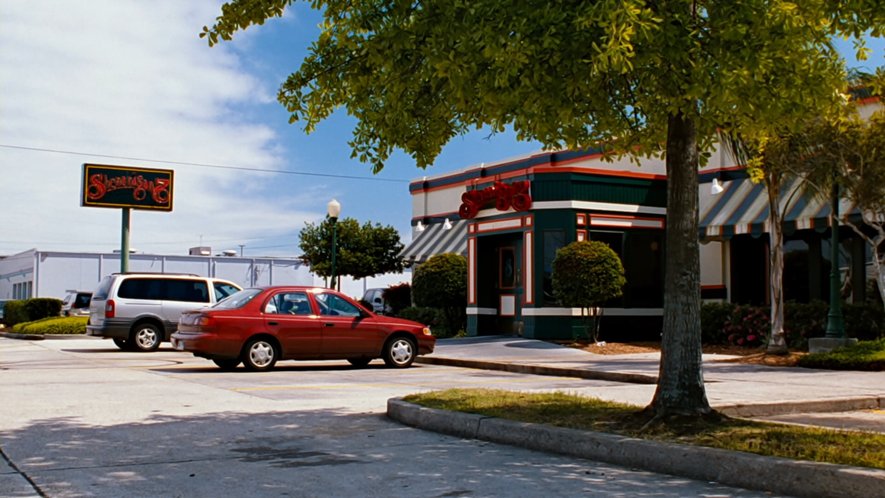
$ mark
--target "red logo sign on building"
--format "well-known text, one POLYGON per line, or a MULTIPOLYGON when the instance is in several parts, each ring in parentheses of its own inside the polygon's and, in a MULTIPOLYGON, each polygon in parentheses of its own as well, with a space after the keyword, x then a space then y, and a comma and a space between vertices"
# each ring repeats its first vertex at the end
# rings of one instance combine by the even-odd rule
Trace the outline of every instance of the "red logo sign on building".
POLYGON ((459 209, 459 214, 462 219, 474 219, 481 209, 493 203, 497 210, 506 211, 512 208, 516 211, 526 211, 531 208, 532 200, 529 191, 530 181, 519 181, 508 184, 496 181, 492 186, 486 188, 468 191, 461 195, 462 204, 459 209))

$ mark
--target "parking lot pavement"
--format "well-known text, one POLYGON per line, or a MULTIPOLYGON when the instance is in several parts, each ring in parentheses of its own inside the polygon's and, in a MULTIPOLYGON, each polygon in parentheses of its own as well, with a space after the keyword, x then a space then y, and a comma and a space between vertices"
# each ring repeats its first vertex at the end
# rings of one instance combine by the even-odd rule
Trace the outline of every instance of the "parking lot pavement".
POLYGON ((223 372, 204 360, 163 347, 158 353, 130 353, 117 350, 110 342, 93 339, 30 342, 0 338, 0 446, 18 470, 0 468, 0 496, 97 497, 355 496, 380 497, 459 496, 524 498, 542 496, 716 496, 755 497, 771 495, 711 483, 635 470, 596 462, 418 430, 391 421, 384 415, 387 399, 419 390, 492 382, 533 390, 552 384, 563 387, 603 383, 571 378, 554 378, 421 365, 405 370, 380 368, 354 369, 335 362, 281 364, 281 370, 265 373, 223 372), (33 486, 21 488, 30 478, 33 486))

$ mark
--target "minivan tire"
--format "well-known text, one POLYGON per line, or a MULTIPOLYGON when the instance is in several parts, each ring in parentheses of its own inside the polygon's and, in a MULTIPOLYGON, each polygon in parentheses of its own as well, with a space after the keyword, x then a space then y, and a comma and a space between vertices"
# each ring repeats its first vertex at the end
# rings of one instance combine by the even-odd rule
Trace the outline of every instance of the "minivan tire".
POLYGON ((158 349, 162 340, 162 333, 156 325, 145 322, 138 324, 134 327, 129 340, 125 341, 134 351, 147 352, 152 352, 158 349))

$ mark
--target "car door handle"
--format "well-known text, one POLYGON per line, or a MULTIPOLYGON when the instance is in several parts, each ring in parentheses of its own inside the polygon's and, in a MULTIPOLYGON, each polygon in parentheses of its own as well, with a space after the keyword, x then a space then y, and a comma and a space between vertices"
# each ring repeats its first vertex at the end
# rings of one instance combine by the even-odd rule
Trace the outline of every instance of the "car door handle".
POLYGON ((278 322, 274 321, 270 321, 269 320, 268 325, 274 326, 278 325, 278 322))
POLYGON ((328 322, 323 325, 326 327, 334 327, 334 323, 330 323, 328 322))

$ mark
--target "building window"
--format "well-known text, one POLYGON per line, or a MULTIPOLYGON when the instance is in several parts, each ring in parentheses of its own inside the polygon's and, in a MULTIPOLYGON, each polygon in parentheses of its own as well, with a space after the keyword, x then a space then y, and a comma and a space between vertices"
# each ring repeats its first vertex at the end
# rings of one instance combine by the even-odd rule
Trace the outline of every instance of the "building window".
POLYGON ((565 245, 565 232, 562 230, 545 230, 542 235, 543 239, 543 295, 542 304, 548 306, 558 306, 559 304, 553 293, 552 277, 553 269, 553 263, 557 251, 565 245))

